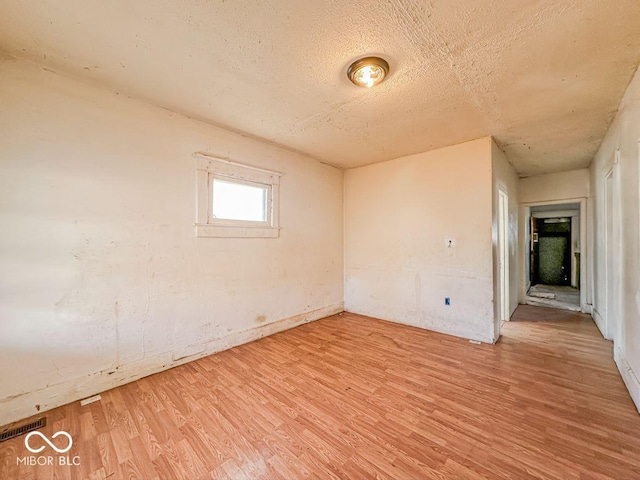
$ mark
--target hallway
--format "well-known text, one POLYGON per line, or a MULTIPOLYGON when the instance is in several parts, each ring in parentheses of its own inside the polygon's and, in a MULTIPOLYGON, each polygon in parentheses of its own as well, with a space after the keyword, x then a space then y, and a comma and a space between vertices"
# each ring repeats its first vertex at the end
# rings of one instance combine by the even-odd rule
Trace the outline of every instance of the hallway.
POLYGON ((580 312, 580 293, 579 289, 568 286, 563 286, 538 284, 531 286, 526 297, 526 304, 528 305, 548 307, 562 309, 576 312, 580 312))

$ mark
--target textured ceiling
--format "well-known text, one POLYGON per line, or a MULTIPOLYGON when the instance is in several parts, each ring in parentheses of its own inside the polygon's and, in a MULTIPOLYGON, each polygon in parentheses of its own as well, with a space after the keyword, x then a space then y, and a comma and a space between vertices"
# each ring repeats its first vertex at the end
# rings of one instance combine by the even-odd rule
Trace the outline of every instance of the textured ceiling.
POLYGON ((588 1, 476 0, 472 1, 352 0, 224 0, 220 1, 122 0, 0 0, 0 50, 208 122, 237 130, 306 153, 329 164, 344 167, 358 166, 493 135, 521 176, 582 168, 590 164, 640 58, 640 0, 588 1), (344 71, 352 60, 366 54, 380 54, 389 61, 392 71, 387 81, 371 91, 349 84, 344 71))

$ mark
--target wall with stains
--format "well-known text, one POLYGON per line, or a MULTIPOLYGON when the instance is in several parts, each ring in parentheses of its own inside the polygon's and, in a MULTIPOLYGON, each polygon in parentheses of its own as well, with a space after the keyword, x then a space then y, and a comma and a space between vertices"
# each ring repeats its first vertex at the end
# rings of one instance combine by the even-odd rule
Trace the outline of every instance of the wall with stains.
POLYGON ((0 58, 0 240, 0 425, 75 400, 174 365, 305 322, 343 310, 343 172, 290 151, 193 120, 9 57, 0 58), (280 192, 280 224, 282 228, 280 239, 223 239, 194 237, 195 161, 191 155, 198 151, 282 172, 280 192))
POLYGON ((487 342, 494 341, 492 238, 492 139, 487 137, 478 140, 346 171, 345 180, 345 309, 349 311, 487 342), (445 305, 445 297, 450 298, 450 306, 445 305))
POLYGON ((605 337, 614 341, 613 356, 638 410, 640 411, 640 71, 638 71, 629 85, 613 121, 590 168, 594 226, 589 238, 594 250, 593 264, 594 280, 593 315, 596 323, 605 337))
POLYGON ((520 198, 521 203, 536 203, 550 201, 584 198, 588 198, 590 193, 589 184, 589 169, 585 169, 573 170, 564 172, 533 176, 521 178, 519 182, 520 198))

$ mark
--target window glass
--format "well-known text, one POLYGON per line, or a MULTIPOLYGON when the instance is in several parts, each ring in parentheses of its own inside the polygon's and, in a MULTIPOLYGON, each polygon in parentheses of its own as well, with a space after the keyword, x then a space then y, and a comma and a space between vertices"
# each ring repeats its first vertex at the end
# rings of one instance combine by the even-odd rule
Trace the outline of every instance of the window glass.
POLYGON ((267 222, 267 209, 268 187, 264 186, 251 185, 214 178, 213 181, 213 192, 212 213, 214 219, 220 219, 246 221, 263 222, 267 222))

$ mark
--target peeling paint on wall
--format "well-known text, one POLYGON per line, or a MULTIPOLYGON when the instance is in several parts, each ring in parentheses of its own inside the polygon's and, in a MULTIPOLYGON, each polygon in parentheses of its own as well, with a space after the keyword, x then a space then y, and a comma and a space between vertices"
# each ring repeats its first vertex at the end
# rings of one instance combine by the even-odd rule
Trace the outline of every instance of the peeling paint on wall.
POLYGON ((30 414, 37 403, 44 410, 87 396, 179 363, 285 328, 280 320, 341 311, 343 294, 342 247, 342 172, 305 157, 186 118, 41 69, 26 61, 0 62, 0 185, 2 196, 0 218, 5 227, 0 242, 0 271, 13 273, 0 276, 0 404, 0 425, 30 414), (199 239, 193 233, 195 198, 193 151, 221 151, 239 161, 247 161, 283 172, 280 197, 282 233, 277 242, 254 239, 199 239))

